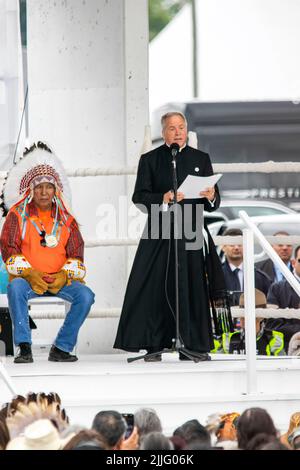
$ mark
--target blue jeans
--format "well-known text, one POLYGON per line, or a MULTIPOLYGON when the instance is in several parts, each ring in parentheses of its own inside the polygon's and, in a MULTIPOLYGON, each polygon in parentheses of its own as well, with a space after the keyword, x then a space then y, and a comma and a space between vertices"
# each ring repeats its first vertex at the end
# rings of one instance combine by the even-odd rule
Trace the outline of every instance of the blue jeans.
MULTIPOLYGON (((53 345, 66 352, 71 352, 76 344, 79 330, 90 310, 91 306, 94 302, 94 293, 85 285, 77 281, 73 281, 71 285, 63 287, 55 296, 67 301, 71 303, 71 308, 67 314, 63 324, 59 331, 53 345)), ((14 278, 8 285, 7 292, 10 314, 13 322, 14 340, 15 345, 25 342, 31 344, 31 331, 29 325, 28 304, 28 300, 45 296, 52 296, 48 292, 42 296, 34 292, 28 282, 22 278, 14 278)))

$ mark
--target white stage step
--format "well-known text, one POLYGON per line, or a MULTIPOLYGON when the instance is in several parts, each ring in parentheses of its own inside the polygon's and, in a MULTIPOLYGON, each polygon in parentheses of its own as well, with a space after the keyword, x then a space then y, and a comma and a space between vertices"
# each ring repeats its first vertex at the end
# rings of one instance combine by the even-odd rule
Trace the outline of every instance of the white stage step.
MULTIPOLYGON (((90 355, 82 355, 77 363, 53 363, 48 361, 46 353, 36 357, 34 364, 13 364, 13 358, 7 358, 4 365, 11 378, 18 393, 25 394, 30 391, 58 392, 69 416, 71 423, 89 426, 95 414, 102 409, 114 409, 124 412, 134 412, 140 407, 152 407, 156 409, 162 421, 165 432, 169 433, 188 419, 196 418, 204 424, 209 414, 217 412, 243 411, 246 407, 257 406, 265 408, 269 411, 279 429, 285 431, 288 425, 289 417, 294 411, 300 411, 300 360, 296 358, 259 358, 257 362, 258 374, 258 392, 250 395, 246 393, 246 362, 244 356, 234 356, 214 355, 212 361, 196 363, 178 361, 178 354, 164 354, 162 363, 146 363, 142 360, 128 364, 126 359, 136 354, 90 355)), ((9 401, 11 395, 3 380, 0 382, 1 402, 9 401)))

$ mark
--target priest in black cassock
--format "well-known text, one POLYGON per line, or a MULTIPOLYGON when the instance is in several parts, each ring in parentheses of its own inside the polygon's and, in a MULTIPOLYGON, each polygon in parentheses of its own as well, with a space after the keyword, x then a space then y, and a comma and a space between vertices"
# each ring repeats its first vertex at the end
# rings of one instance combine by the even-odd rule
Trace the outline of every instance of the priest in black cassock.
MULTIPOLYGON (((142 238, 138 246, 128 283, 114 347, 128 351, 137 352, 144 349, 149 353, 154 353, 166 348, 173 348, 176 334, 175 311, 175 280, 174 239, 164 239, 161 235, 158 239, 142 238)), ((180 336, 185 348, 202 354, 205 359, 210 359, 207 353, 213 348, 211 316, 209 306, 225 293, 225 283, 220 261, 209 233, 205 226, 204 247, 197 249, 187 249, 185 236, 178 240, 179 274, 179 326, 180 336)), ((177 178, 179 187, 188 175, 209 176, 213 174, 211 162, 208 154, 193 148, 187 145, 187 124, 185 116, 178 112, 170 112, 161 117, 162 133, 165 143, 159 147, 141 156, 132 200, 136 205, 140 205, 148 214, 148 230, 151 225, 151 206, 156 205, 163 211, 170 208, 173 200, 172 159, 170 145, 176 142, 179 146, 179 152, 177 156, 177 178)), ((216 210, 220 204, 220 196, 217 186, 208 188, 199 194, 199 199, 185 199, 184 194, 178 192, 177 199, 184 213, 185 208, 188 203, 194 217, 196 206, 202 204, 205 210, 210 212, 216 210)), ((160 361, 162 355, 158 354, 144 358, 149 361, 160 361)), ((201 233, 203 220, 195 227, 196 221, 193 216, 192 225, 201 233)), ((181 353, 179 359, 187 359, 181 353)))

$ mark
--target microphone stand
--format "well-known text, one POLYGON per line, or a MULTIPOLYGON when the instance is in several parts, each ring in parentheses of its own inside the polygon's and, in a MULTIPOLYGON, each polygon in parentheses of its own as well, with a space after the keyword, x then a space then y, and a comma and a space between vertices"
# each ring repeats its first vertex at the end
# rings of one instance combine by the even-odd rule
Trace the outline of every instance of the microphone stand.
POLYGON ((175 209, 173 212, 174 217, 173 222, 174 246, 175 276, 175 309, 176 337, 172 339, 173 344, 171 349, 165 348, 163 350, 152 353, 148 353, 134 358, 127 358, 128 363, 147 357, 152 357, 166 353, 172 353, 177 352, 182 355, 195 362, 205 361, 212 359, 206 353, 202 353, 186 349, 181 340, 179 325, 180 314, 179 299, 179 274, 178 251, 178 236, 176 236, 176 230, 178 222, 177 215, 177 193, 178 187, 176 166, 176 157, 179 151, 179 144, 171 144, 170 148, 172 155, 172 174, 174 193, 173 205, 175 205, 175 209))

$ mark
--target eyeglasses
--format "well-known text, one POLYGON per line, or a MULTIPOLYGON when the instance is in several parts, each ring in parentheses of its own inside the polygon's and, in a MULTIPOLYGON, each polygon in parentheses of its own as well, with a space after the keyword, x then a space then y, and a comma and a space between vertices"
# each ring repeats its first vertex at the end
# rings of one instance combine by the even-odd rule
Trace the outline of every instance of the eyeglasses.
POLYGON ((46 232, 47 231, 43 230, 40 232, 40 236, 43 238, 40 240, 40 244, 43 248, 44 247, 48 246, 46 244, 45 234, 46 236, 46 232))

